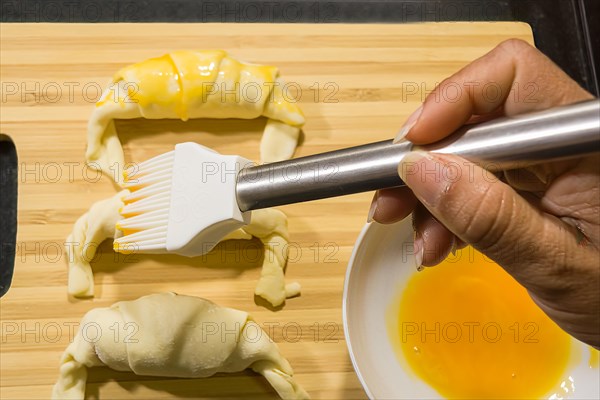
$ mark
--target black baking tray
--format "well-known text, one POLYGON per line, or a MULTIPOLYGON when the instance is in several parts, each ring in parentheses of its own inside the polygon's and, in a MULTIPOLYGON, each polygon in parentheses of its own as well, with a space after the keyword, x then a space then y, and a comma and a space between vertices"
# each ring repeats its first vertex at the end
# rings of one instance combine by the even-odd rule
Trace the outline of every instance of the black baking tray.
MULTIPOLYGON (((153 0, 139 1, 93 0, 76 1, 72 0, 0 0, 0 19, 3 23, 36 22, 222 22, 249 23, 267 22, 280 23, 404 23, 434 21, 520 21, 528 23, 532 28, 536 45, 583 87, 595 95, 599 94, 597 71, 600 66, 596 64, 600 50, 600 0, 460 0, 362 1, 342 0, 310 1, 268 1, 244 0, 222 1, 153 0)), ((16 233, 17 197, 16 150, 5 135, 0 143, 1 186, 0 191, 0 244, 5 247, 0 248, 0 294, 5 293, 10 283, 14 261, 14 242, 16 233)))

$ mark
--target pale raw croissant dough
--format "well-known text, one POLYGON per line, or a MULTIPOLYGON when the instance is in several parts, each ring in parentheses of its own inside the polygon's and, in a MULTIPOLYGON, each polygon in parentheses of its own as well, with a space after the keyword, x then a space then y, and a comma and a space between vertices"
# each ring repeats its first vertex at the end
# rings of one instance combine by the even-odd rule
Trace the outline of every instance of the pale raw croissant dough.
POLYGON ((233 309, 218 306, 205 299, 168 293, 163 293, 142 297, 136 300, 119 302, 108 308, 91 309, 82 319, 79 331, 62 356, 58 381, 53 388, 52 399, 84 399, 88 367, 106 366, 119 371, 131 371, 139 375, 191 378, 207 377, 219 372, 237 372, 249 368, 264 376, 283 399, 309 399, 308 394, 294 381, 292 369, 287 360, 281 355, 277 346, 247 313, 233 309), (115 336, 115 326, 120 334, 115 336))
POLYGON ((89 297, 94 296, 94 286, 93 275, 90 262, 94 257, 99 244, 109 238, 114 238, 120 233, 115 228, 116 223, 122 218, 118 211, 123 205, 122 198, 128 194, 129 190, 123 190, 110 198, 94 203, 88 212, 84 214, 76 221, 71 234, 67 237, 66 248, 69 263, 68 272, 68 293, 76 297, 89 297))
POLYGON ((285 84, 279 77, 279 72, 276 67, 253 64, 236 60, 220 49, 201 51, 177 51, 125 67, 115 74, 112 85, 105 91, 97 103, 88 124, 88 143, 86 158, 90 166, 98 168, 110 175, 110 167, 117 163, 123 168, 124 160, 122 147, 115 128, 114 119, 128 119, 139 118, 156 119, 227 118, 253 119, 264 115, 268 120, 260 146, 262 162, 271 162, 291 158, 297 145, 299 133, 305 119, 298 106, 287 98, 285 84))
POLYGON ((265 251, 260 278, 255 289, 255 294, 264 299, 274 306, 278 306, 284 303, 286 299, 300 294, 301 285, 297 282, 285 285, 284 274, 288 258, 288 243, 289 239, 287 225, 287 218, 284 213, 276 209, 262 209, 252 211, 251 223, 235 231, 223 239, 249 239, 253 236, 259 238, 263 244, 265 251))
MULTIPOLYGON (((67 241, 67 250, 69 263, 68 282, 68 293, 76 297, 89 297, 94 295, 94 287, 93 274, 90 263, 98 246, 103 240, 120 235, 120 231, 115 228, 116 223, 122 218, 118 211, 124 204, 122 200, 129 192, 124 190, 110 198, 96 203, 90 208, 89 212, 80 217, 75 224, 72 232, 67 241)), ((259 238, 264 245, 265 251, 261 275, 255 290, 255 294, 266 300, 275 307, 282 305, 286 299, 300 294, 300 285, 296 282, 285 285, 284 270, 287 262, 288 254, 287 248, 288 240, 287 219, 284 213, 274 208, 252 211, 251 223, 233 232, 223 239, 250 239, 254 237, 259 238)))

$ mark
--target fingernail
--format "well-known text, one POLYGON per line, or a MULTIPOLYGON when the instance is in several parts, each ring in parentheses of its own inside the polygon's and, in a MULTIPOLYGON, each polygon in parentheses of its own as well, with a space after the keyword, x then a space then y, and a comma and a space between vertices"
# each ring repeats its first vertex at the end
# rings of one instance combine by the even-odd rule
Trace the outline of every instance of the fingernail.
POLYGON ((405 154, 398 166, 398 173, 403 181, 413 192, 419 200, 427 206, 432 207, 436 207, 442 195, 448 191, 450 183, 443 175, 445 166, 444 164, 436 160, 432 154, 421 151, 413 151, 405 154))
POLYGON ((408 118, 401 129, 397 134, 392 143, 397 143, 404 139, 405 137, 416 123, 422 112, 423 107, 422 105, 414 111, 408 118))
POLYGON ((454 256, 456 256, 457 246, 457 241, 456 236, 452 235, 452 241, 451 250, 451 254, 454 256))
POLYGON ((422 271, 424 268, 422 264, 423 260, 424 250, 424 243, 423 238, 419 235, 415 233, 413 243, 413 253, 415 260, 415 266, 418 271, 422 271))
POLYGON ((377 201, 379 193, 380 192, 376 192, 372 201, 368 215, 367 222, 368 223, 369 223, 373 221, 373 217, 377 207, 377 201))

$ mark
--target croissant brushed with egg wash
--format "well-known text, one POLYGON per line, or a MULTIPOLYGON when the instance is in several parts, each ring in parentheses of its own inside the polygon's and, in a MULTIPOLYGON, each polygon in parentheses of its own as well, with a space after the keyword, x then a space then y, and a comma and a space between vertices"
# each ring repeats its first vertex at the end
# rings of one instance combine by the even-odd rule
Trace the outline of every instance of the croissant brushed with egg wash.
POLYGON ((285 83, 280 79, 278 68, 239 61, 231 57, 223 50, 206 50, 202 51, 177 51, 125 67, 116 73, 110 86, 102 95, 89 119, 86 158, 88 164, 120 180, 120 174, 112 174, 116 165, 118 170, 123 171, 124 156, 114 123, 115 119, 145 118, 150 119, 179 119, 184 121, 193 118, 229 118, 252 119, 264 116, 268 118, 261 144, 261 162, 280 161, 291 157, 296 147, 300 130, 305 121, 304 116, 298 106, 285 97, 285 83))

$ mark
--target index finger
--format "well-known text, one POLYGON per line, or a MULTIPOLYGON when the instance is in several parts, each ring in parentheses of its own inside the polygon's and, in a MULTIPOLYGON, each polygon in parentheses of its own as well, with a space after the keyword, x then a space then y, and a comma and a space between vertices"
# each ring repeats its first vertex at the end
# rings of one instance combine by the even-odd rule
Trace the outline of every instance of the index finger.
POLYGON ((462 126, 474 116, 483 116, 487 114, 502 115, 514 115, 530 111, 543 109, 558 105, 581 100, 582 96, 592 97, 542 53, 524 41, 512 39, 502 43, 485 55, 471 63, 439 84, 433 92, 428 95, 422 107, 421 113, 405 138, 416 144, 425 144, 435 142, 447 136, 462 126))

